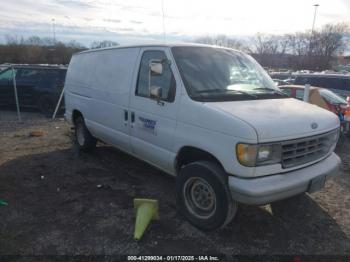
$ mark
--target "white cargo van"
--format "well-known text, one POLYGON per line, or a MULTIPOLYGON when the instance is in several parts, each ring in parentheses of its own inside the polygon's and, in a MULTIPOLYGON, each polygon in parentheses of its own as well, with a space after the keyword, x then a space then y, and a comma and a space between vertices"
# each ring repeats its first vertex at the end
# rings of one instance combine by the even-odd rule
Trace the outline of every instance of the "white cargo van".
POLYGON ((68 69, 65 87, 66 118, 74 124, 77 144, 81 150, 94 149, 97 139, 106 142, 176 177, 176 190, 179 209, 192 224, 204 230, 215 229, 228 223, 235 215, 238 203, 259 205, 290 197, 305 192, 312 192, 323 188, 326 179, 338 173, 340 159, 334 152, 339 133, 339 121, 336 115, 316 106, 288 97, 279 90, 261 67, 248 55, 231 49, 191 44, 164 44, 121 47, 87 51, 74 55, 68 69))

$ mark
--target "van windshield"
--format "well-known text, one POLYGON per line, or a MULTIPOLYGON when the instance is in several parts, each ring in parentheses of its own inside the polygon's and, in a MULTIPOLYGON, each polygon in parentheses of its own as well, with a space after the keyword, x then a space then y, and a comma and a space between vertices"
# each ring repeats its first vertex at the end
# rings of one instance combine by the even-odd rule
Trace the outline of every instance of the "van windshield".
POLYGON ((172 47, 172 52, 189 96, 196 101, 203 101, 210 102, 260 99, 284 98, 289 97, 281 92, 264 70, 257 62, 249 56, 239 52, 228 49, 207 47, 202 47, 185 46, 181 47, 172 47))

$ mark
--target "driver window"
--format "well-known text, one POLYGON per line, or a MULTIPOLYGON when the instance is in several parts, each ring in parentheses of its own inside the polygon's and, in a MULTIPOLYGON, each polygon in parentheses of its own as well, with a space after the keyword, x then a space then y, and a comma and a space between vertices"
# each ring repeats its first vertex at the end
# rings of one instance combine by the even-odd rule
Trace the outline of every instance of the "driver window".
POLYGON ((140 66, 138 79, 136 91, 136 95, 149 98, 149 64, 151 60, 163 60, 163 73, 160 75, 151 75, 151 81, 150 86, 157 86, 162 88, 162 98, 161 100, 169 102, 173 102, 175 98, 175 92, 176 86, 174 77, 167 58, 164 52, 156 50, 158 51, 145 51, 142 57, 140 66))

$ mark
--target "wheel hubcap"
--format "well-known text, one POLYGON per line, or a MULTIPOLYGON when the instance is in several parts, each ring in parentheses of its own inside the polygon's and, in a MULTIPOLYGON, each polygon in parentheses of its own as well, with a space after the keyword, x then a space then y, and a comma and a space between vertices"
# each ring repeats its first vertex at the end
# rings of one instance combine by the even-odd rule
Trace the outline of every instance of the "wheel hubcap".
POLYGON ((200 218, 207 218, 211 216, 215 213, 216 207, 216 197, 215 193, 213 189, 204 179, 198 177, 194 177, 187 180, 184 186, 183 192, 186 206, 191 213, 200 218))
POLYGON ((81 124, 78 124, 76 128, 77 128, 76 132, 77 140, 80 146, 83 146, 85 142, 84 132, 83 128, 81 124))

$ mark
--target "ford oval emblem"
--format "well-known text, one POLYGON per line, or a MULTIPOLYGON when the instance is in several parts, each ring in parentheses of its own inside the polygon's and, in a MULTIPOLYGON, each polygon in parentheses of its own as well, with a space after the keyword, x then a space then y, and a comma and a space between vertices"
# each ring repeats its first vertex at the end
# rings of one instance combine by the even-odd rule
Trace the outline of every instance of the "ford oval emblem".
POLYGON ((312 123, 311 126, 312 129, 317 129, 318 128, 318 124, 316 123, 312 123))

